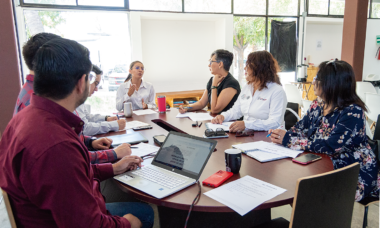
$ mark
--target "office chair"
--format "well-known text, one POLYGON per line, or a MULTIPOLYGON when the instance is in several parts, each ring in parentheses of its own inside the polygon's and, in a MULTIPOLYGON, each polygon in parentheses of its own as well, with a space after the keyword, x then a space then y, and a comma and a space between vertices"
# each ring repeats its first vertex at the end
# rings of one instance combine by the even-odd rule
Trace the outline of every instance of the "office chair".
POLYGON ((278 218, 253 228, 281 228, 285 227, 294 228, 351 228, 351 223, 359 172, 360 166, 358 162, 345 167, 322 174, 302 178, 298 179, 293 204, 293 209, 290 222, 283 218, 278 218))
POLYGON ((300 119, 299 115, 298 117, 299 104, 297 103, 288 102, 287 105, 287 107, 284 116, 285 125, 285 129, 288 130, 296 124, 300 119))
POLYGON ((16 228, 17 227, 16 224, 13 214, 11 206, 8 195, 3 189, 2 192, 2 193, 4 201, 6 208, 8 214, 9 220, 10 223, 12 228, 16 228))

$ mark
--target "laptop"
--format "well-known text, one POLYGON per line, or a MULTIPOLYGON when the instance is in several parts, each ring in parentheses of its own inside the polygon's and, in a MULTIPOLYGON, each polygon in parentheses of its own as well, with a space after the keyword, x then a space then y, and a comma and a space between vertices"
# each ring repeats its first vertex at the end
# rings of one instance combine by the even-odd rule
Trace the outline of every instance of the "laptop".
POLYGON ((201 176, 202 172, 215 148, 217 142, 213 140, 180 133, 171 131, 155 156, 151 164, 143 167, 139 169, 127 172, 114 177, 117 180, 123 183, 139 190, 159 199, 163 198, 183 189, 197 182, 201 176))

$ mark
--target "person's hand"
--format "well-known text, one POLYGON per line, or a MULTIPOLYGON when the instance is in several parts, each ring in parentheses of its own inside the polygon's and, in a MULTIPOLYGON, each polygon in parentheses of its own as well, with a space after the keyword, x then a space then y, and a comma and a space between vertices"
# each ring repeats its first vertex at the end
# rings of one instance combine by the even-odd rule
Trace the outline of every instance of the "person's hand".
POLYGON ((101 139, 97 139, 92 142, 92 147, 96 150, 104 150, 109 149, 112 143, 112 139, 106 138, 99 138, 101 139))
POLYGON ((246 127, 245 128, 245 124, 244 121, 235 121, 237 122, 232 123, 229 128, 230 132, 244 131, 246 127))
POLYGON ((143 109, 147 109, 148 107, 148 106, 144 101, 144 99, 142 99, 142 107, 143 109))
POLYGON ((128 96, 131 97, 136 90, 136 85, 134 84, 130 84, 130 86, 128 92, 128 96))
POLYGON ((117 154, 117 158, 120 159, 126 156, 131 155, 132 152, 131 151, 130 144, 126 143, 124 143, 120 145, 114 149, 115 153, 117 154))
POLYGON ((179 112, 182 114, 186 113, 187 111, 188 110, 182 107, 184 106, 180 105, 179 108, 179 112))
POLYGON ((119 126, 119 130, 121 130, 125 129, 126 124, 126 120, 124 119, 121 119, 117 120, 117 122, 119 126))
POLYGON ((141 163, 143 160, 141 157, 132 155, 131 155, 121 158, 121 160, 116 163, 115 163, 111 166, 113 166, 114 175, 117 175, 125 172, 129 170, 133 170, 137 168, 137 167, 141 167, 141 163))
POLYGON ((141 228, 142 226, 142 224, 140 220, 135 216, 131 214, 127 214, 122 217, 126 218, 128 220, 131 226, 131 228, 141 228))
POLYGON ((210 121, 214 124, 222 124, 224 120, 224 116, 222 115, 218 115, 210 121))
POLYGON ((286 131, 281 129, 274 129, 276 130, 270 129, 268 133, 273 133, 270 136, 271 139, 273 143, 282 144, 283 139, 285 135, 286 131))
POLYGON ((109 117, 108 116, 107 121, 115 121, 119 119, 115 116, 113 117, 109 117))
POLYGON ((218 84, 225 78, 221 75, 214 75, 213 79, 212 86, 218 86, 218 84))

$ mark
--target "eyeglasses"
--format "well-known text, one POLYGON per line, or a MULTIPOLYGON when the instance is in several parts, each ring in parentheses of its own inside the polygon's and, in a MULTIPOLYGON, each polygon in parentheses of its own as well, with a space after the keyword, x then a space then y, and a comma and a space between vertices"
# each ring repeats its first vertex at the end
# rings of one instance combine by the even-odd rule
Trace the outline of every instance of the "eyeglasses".
POLYGON ((214 62, 220 63, 219 62, 221 61, 215 61, 209 60, 209 65, 210 65, 214 62))
POLYGON ((224 136, 226 134, 224 130, 221 128, 217 128, 216 131, 215 131, 211 129, 206 129, 205 131, 205 135, 206 137, 219 136, 224 136))
POLYGON ((241 131, 236 132, 236 135, 234 136, 238 137, 249 136, 254 136, 254 130, 250 129, 245 129, 247 130, 241 131))
POLYGON ((95 87, 98 87, 100 83, 101 82, 95 81, 94 80, 95 87))

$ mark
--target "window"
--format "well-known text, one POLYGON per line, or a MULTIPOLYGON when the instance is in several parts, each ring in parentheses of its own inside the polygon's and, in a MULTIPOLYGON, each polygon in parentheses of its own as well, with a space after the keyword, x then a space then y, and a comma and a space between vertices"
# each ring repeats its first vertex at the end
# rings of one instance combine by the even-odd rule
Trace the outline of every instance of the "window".
POLYGON ((345 3, 345 1, 343 0, 330 0, 330 10, 329 14, 332 15, 344 15, 345 3))
POLYGON ((231 0, 184 0, 185 4, 184 9, 185 7, 185 12, 201 12, 222 13, 231 13, 231 0))
POLYGON ((100 0, 78 0, 78 5, 82 5, 97 6, 115 7, 124 7, 124 0, 106 0, 108 1, 100 0))
POLYGON ((182 1, 180 0, 159 0, 161 1, 155 0, 129 0, 129 8, 133 10, 145 10, 164 11, 182 11, 182 1))
POLYGON ((248 14, 261 15, 265 15, 266 13, 266 0, 234 0, 234 14, 248 14))
POLYGON ((308 14, 314 14, 327 15, 328 13, 328 0, 309 0, 308 10, 308 14))
POLYGON ((298 11, 298 0, 269 0, 269 7, 268 11, 269 15, 297 15, 298 11))
POLYGON ((249 53, 256 51, 265 50, 265 17, 234 17, 234 61, 233 63, 235 78, 237 78, 240 83, 245 81, 244 73, 244 69, 246 60, 249 53))
POLYGON ((371 18, 380 18, 380 0, 372 0, 372 7, 371 18))
POLYGON ((24 0, 24 3, 39 4, 44 4, 61 5, 76 5, 76 0, 24 0))
POLYGON ((100 67, 104 73, 97 92, 87 99, 86 104, 91 104, 91 113, 110 114, 116 111, 116 91, 119 85, 124 81, 128 74, 127 70, 131 61, 130 39, 128 27, 128 14, 120 12, 93 12, 53 11, 24 10, 24 15, 26 26, 27 38, 40 32, 47 32, 54 33, 63 37, 77 41, 89 49, 91 62, 100 67), (35 23, 28 23, 31 21, 35 23))

